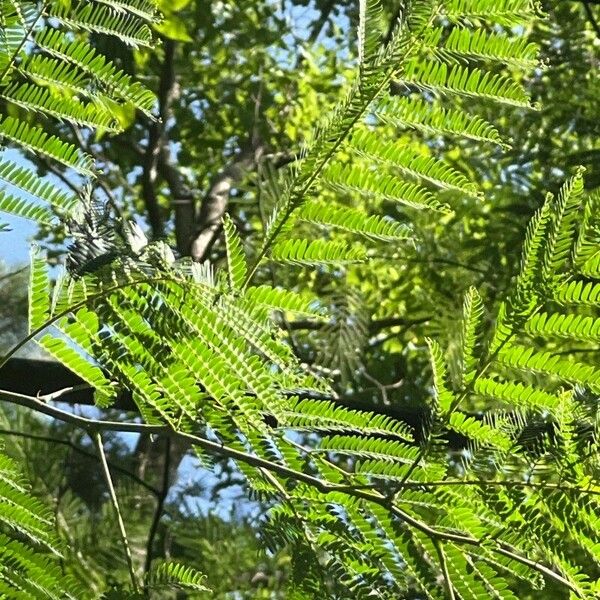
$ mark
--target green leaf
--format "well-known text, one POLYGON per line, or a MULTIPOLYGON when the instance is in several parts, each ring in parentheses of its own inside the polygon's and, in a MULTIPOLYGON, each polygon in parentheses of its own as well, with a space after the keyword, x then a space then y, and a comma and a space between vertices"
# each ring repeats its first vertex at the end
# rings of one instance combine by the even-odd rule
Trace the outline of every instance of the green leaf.
POLYGON ((367 256, 365 250, 358 246, 349 246, 340 242, 321 240, 308 241, 304 239, 293 239, 276 243, 271 250, 271 259, 277 262, 282 262, 296 264, 303 266, 336 265, 366 261, 367 256))
POLYGON ((172 13, 168 18, 164 19, 161 23, 154 26, 155 30, 167 38, 177 41, 184 42, 192 42, 193 38, 189 33, 184 20, 180 17, 172 13))
POLYGON ((227 271, 230 290, 238 290, 242 288, 246 277, 247 271, 246 259, 241 241, 237 229, 229 216, 225 215, 223 218, 223 225, 225 237, 227 256, 227 271))
POLYGON ((49 296, 50 286, 48 272, 48 267, 46 254, 33 246, 30 256, 29 297, 28 305, 29 309, 28 321, 29 325, 29 334, 43 326, 49 320, 49 296))

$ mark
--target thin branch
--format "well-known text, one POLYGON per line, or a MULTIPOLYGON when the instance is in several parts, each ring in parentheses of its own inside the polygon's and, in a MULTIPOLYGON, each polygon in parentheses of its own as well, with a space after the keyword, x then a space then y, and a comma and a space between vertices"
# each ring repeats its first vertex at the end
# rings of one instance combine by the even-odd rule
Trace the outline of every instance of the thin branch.
POLYGON ((425 259, 409 258, 404 258, 403 260, 408 263, 419 264, 442 264, 464 269, 476 273, 487 275, 489 274, 489 269, 481 268, 473 265, 450 259, 440 258, 429 258, 425 259))
POLYGON ((443 575, 446 589, 447 595, 448 600, 455 600, 454 588, 452 583, 448 569, 447 563, 442 541, 436 538, 433 542, 437 552, 441 570, 443 575))
POLYGON ((581 594, 578 588, 569 581, 549 568, 542 564, 517 553, 514 548, 507 544, 499 541, 497 546, 492 549, 500 554, 501 554, 534 570, 536 570, 547 577, 570 589, 578 598, 585 598, 581 594))
POLYGON ((0 282, 2 282, 8 279, 18 275, 28 270, 29 266, 30 265, 26 265, 14 271, 4 274, 0 276, 0 282))
POLYGON ((161 488, 157 497, 157 505, 154 514, 147 541, 145 562, 144 573, 149 573, 153 558, 153 550, 155 538, 162 515, 165 501, 169 492, 170 477, 171 441, 167 438, 165 446, 165 458, 163 468, 163 475, 161 488))
POLYGON ((590 5, 590 0, 582 0, 583 6, 589 21, 596 34, 596 38, 600 38, 600 26, 593 13, 592 9, 590 5))
MULTIPOLYGON (((459 544, 481 547, 485 541, 466 534, 459 534, 435 529, 396 506, 388 496, 374 489, 365 489, 360 486, 330 483, 319 478, 294 469, 194 435, 176 431, 172 427, 139 423, 123 423, 90 419, 76 415, 46 404, 36 398, 0 390, 0 399, 36 410, 52 417, 77 426, 98 437, 102 431, 113 431, 149 433, 185 440, 215 454, 243 462, 251 467, 262 468, 282 476, 310 485, 322 493, 345 493, 353 497, 380 505, 404 522, 425 534, 432 539, 446 540, 459 544)), ((499 553, 525 565, 568 588, 578 597, 582 597, 577 587, 561 575, 544 566, 521 555, 506 543, 496 541, 495 546, 489 546, 490 551, 499 553)))
MULTIPOLYGON (((405 327, 413 326, 425 323, 431 320, 431 315, 419 318, 411 319, 403 317, 391 317, 371 320, 369 324, 369 332, 371 335, 384 329, 398 326, 405 327)), ((328 326, 329 322, 321 320, 295 320, 288 323, 290 330, 318 330, 328 326)))
POLYGON ((524 489, 529 488, 542 491, 547 490, 558 491, 566 493, 571 493, 595 495, 600 496, 600 489, 588 489, 555 483, 545 482, 536 483, 529 481, 509 481, 487 480, 457 480, 446 480, 423 482, 410 481, 404 482, 398 491, 408 488, 457 487, 465 486, 494 487, 513 488, 524 489))
POLYGON ((74 183, 58 168, 51 162, 42 156, 40 154, 37 158, 42 165, 49 171, 54 175, 66 186, 74 193, 79 196, 81 192, 81 188, 74 183))
POLYGON ((131 580, 132 588, 135 593, 139 593, 139 587, 136 576, 131 552, 125 528, 125 526, 112 480, 109 468, 103 446, 102 434, 98 431, 90 435, 96 445, 100 459, 105 480, 109 493, 113 507, 115 511, 124 551, 128 567, 131 580))
MULTIPOLYGON (((0 435, 5 435, 12 436, 66 446, 75 452, 81 455, 94 460, 99 460, 98 454, 90 452, 80 447, 76 444, 68 440, 41 435, 28 433, 12 430, 0 429, 0 435)), ((155 488, 134 473, 114 463, 109 462, 110 469, 123 475, 131 479, 157 497, 160 491, 155 488)))
POLYGON ((321 13, 319 18, 314 22, 307 40, 308 44, 312 44, 316 42, 320 36, 323 30, 336 3, 336 0, 329 0, 326 5, 321 8, 321 13))
MULTIPOLYGON (((397 507, 393 505, 387 507, 390 511, 402 520, 429 536, 432 540, 436 539, 450 541, 459 544, 481 547, 485 541, 467 535, 463 535, 440 531, 432 528, 428 525, 414 518, 397 507)), ((491 551, 496 552, 540 572, 547 577, 557 582, 571 590, 578 598, 583 598, 577 587, 562 576, 536 561, 531 560, 524 556, 519 554, 511 547, 507 544, 498 541, 495 546, 490 547, 491 551)))
POLYGON ((165 425, 155 425, 143 423, 121 422, 97 420, 73 414, 43 402, 36 398, 0 389, 0 400, 25 407, 80 428, 87 432, 106 431, 160 435, 175 439, 185 440, 206 450, 236 460, 240 460, 252 466, 266 468, 274 470, 283 476, 294 478, 316 487, 323 491, 347 491, 348 486, 331 486, 317 478, 271 462, 246 453, 200 437, 195 435, 176 431, 165 425))
POLYGON ((362 370, 363 377, 375 385, 376 389, 381 392, 382 402, 386 407, 390 405, 388 394, 388 390, 392 390, 397 389, 402 386, 404 380, 403 378, 391 384, 384 384, 369 374, 366 370, 362 370))
POLYGON ((150 124, 142 168, 142 194, 150 226, 154 238, 161 238, 164 232, 163 225, 156 188, 159 158, 164 141, 166 124, 169 118, 171 105, 176 93, 176 78, 174 64, 175 53, 177 45, 175 41, 168 39, 163 39, 164 59, 161 70, 158 89, 159 119, 150 124))
POLYGON ((85 383, 83 384, 79 384, 63 388, 53 392, 43 395, 38 394, 38 398, 43 401, 47 402, 60 400, 60 399, 65 396, 79 391, 95 389, 89 384, 85 383))

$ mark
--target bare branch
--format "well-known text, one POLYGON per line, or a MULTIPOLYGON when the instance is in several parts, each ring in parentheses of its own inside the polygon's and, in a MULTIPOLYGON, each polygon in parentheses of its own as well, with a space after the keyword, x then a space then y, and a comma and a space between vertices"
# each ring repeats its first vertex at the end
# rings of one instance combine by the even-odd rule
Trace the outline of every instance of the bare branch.
POLYGON ((128 541, 124 522, 119 505, 103 446, 102 434, 98 431, 89 435, 96 445, 100 459, 104 476, 109 492, 110 499, 116 514, 117 521, 129 571, 133 590, 136 594, 140 591, 136 576, 130 547, 128 541))
MULTIPOLYGON (((73 451, 81 455, 94 460, 99 460, 98 454, 87 451, 69 440, 47 436, 5 429, 0 429, 0 435, 13 436, 65 446, 69 448, 73 451)), ((114 463, 109 462, 110 469, 123 475, 131 479, 157 497, 160 492, 155 488, 139 477, 134 473, 114 463)))
POLYGON ((253 149, 242 152, 214 178, 206 195, 202 202, 196 224, 194 237, 192 241, 190 253, 193 259, 200 262, 206 259, 213 244, 216 240, 221 230, 221 220, 227 208, 230 193, 235 184, 240 182, 244 175, 257 161, 262 151, 261 146, 257 149, 253 149))
POLYGON ((14 271, 9 272, 0 276, 0 282, 2 282, 6 280, 16 276, 28 270, 30 265, 26 265, 14 271))
POLYGON ((583 6, 589 21, 596 34, 596 38, 600 38, 600 26, 593 12, 590 4, 592 3, 591 0, 582 0, 583 6))

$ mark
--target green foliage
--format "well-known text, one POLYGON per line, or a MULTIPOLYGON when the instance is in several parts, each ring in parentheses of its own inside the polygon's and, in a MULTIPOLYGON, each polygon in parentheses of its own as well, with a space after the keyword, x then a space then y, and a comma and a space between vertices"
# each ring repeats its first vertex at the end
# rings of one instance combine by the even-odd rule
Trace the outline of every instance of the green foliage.
MULTIPOLYGON (((173 259, 163 242, 131 244, 127 251, 100 254, 106 259, 60 277, 52 290, 44 259, 33 255, 30 291, 30 338, 51 325, 54 333, 38 341, 94 389, 99 407, 110 406, 119 390, 128 389, 145 423, 162 427, 206 452, 219 452, 234 462, 254 496, 271 506, 262 532, 268 549, 287 548, 294 559, 294 582, 301 597, 341 597, 514 598, 518 587, 539 595, 546 582, 574 598, 598 598, 598 424, 596 396, 600 387, 598 365, 563 355, 556 338, 577 342, 592 353, 598 340, 597 198, 585 195, 581 172, 566 183, 556 199, 549 195, 527 229, 520 271, 489 325, 482 296, 472 287, 465 297, 458 352, 444 352, 440 342, 429 340, 433 379, 423 432, 387 415, 340 406, 331 382, 301 361, 279 325, 281 313, 329 318, 325 331, 339 338, 339 349, 357 348, 369 327, 349 307, 352 297, 327 316, 316 301, 263 282, 253 285, 268 261, 315 267, 322 274, 368 259, 377 247, 414 237, 405 224, 357 210, 344 212, 348 194, 401 205, 450 215, 461 201, 482 197, 477 183, 422 144, 388 137, 390 125, 505 145, 494 125, 465 111, 461 97, 522 107, 530 105, 517 68, 532 66, 536 49, 519 38, 537 9, 525 0, 448 0, 439 4, 424 0, 407 9, 387 35, 381 29, 379 4, 361 2, 357 74, 345 97, 317 127, 290 172, 263 189, 274 207, 251 263, 231 218, 224 218, 226 264, 215 273, 211 265, 173 259), (306 222, 364 236, 368 248, 342 238, 320 239, 306 233, 306 222), (342 193, 331 206, 311 199, 320 185, 342 193), (467 441, 462 453, 452 451, 453 436, 467 441), (493 26, 494 33, 482 33, 481 23, 493 26), (493 406, 482 414, 482 401, 493 406)), ((9 79, 3 94, 13 103, 76 123, 117 130, 104 89, 85 105, 71 93, 87 82, 93 61, 65 42, 61 47, 80 73, 52 61, 30 61, 23 47, 40 19, 33 8, 13 10, 1 62, 9 79), (52 88, 37 89, 39 79, 52 82, 52 88), (65 96, 52 96, 57 80, 65 96)), ((130 44, 147 44, 153 15, 149 2, 53 5, 49 14, 71 28, 116 35, 130 44)), ((192 567, 173 564, 154 569, 146 583, 202 591, 205 578, 192 567)), ((110 66, 106 79, 124 100, 147 112, 146 95, 110 66)), ((46 214, 7 199, 3 208, 44 223, 46 214)), ((51 193, 17 172, 18 186, 54 204, 51 193)), ((72 156, 53 142, 51 150, 68 162, 72 156)), ((345 367, 347 378, 360 364, 345 367)))
MULTIPOLYGON (((116 3, 88 2, 36 2, 3 0, 0 10, 0 23, 2 30, 0 41, 0 97, 6 102, 11 115, 4 117, 0 125, 0 143, 13 145, 39 157, 45 157, 63 164, 84 177, 94 178, 96 169, 91 158, 74 145, 63 141, 40 127, 29 125, 27 113, 34 113, 78 126, 116 133, 124 130, 118 118, 119 110, 129 106, 149 114, 155 102, 153 94, 114 66, 111 62, 78 36, 79 31, 115 36, 126 43, 148 45, 151 41, 151 31, 148 25, 157 19, 154 2, 120 2, 116 3), (57 21, 68 28, 62 31, 55 26, 57 21)), ((50 180, 40 180, 36 172, 2 159, 0 173, 4 186, 0 193, 0 209, 47 225, 55 213, 64 214, 75 202, 74 198, 50 180)))
POLYGON ((15 463, 3 453, 0 453, 0 593, 3 597, 16 599, 35 598, 53 599, 66 598, 71 599, 92 597, 77 585, 74 579, 65 576, 58 562, 63 552, 54 530, 51 512, 37 500, 32 497, 28 486, 15 463))
MULTIPOLYGON (((433 190, 451 190, 465 196, 480 196, 477 186, 464 175, 428 152, 403 140, 389 141, 367 122, 381 113, 383 122, 404 123, 413 128, 423 128, 502 143, 492 125, 460 108, 447 110, 438 105, 438 98, 450 103, 454 97, 469 96, 521 106, 530 106, 527 94, 517 77, 493 73, 495 64, 532 61, 536 50, 506 32, 487 39, 473 25, 470 4, 421 2, 399 18, 388 40, 377 26, 378 2, 372 2, 361 8, 359 30, 359 55, 360 67, 348 94, 317 127, 292 175, 277 191, 274 210, 265 230, 265 237, 259 258, 274 252, 276 258, 281 256, 281 236, 289 235, 289 218, 303 218, 299 208, 308 200, 313 188, 319 180, 344 194, 356 194, 406 204, 411 207, 452 212, 452 208, 431 194, 433 190), (427 101, 414 98, 401 104, 386 91, 391 84, 402 95, 423 96, 427 101), (483 58, 487 68, 471 66, 473 58, 478 65, 483 58), (468 66, 457 65, 458 60, 468 66)), ((340 261, 341 255, 323 247, 311 249, 308 264, 315 265, 321 255, 325 265, 330 263, 332 254, 340 261)), ((535 5, 521 1, 515 23, 535 16, 535 5)), ((301 246, 297 239, 286 242, 284 256, 294 260, 301 246)), ((330 223, 333 209, 321 210, 323 225, 330 223)), ((479 18, 491 8, 483 3, 475 10, 479 18)), ((312 222, 320 223, 320 212, 313 208, 310 213, 312 222)), ((355 249, 350 247, 348 259, 356 260, 355 249)), ((485 19, 495 22, 492 12, 485 19)))
POLYGON ((203 585, 206 576, 191 567, 171 562, 166 562, 158 565, 148 574, 147 586, 150 590, 159 592, 162 590, 182 590, 194 592, 204 592, 211 591, 203 585))
MULTIPOLYGON (((530 229, 514 291, 499 310, 493 329, 482 335, 482 301, 473 289, 466 298, 461 343, 461 381, 452 383, 439 345, 431 341, 437 396, 432 405, 432 423, 421 448, 413 446, 406 426, 389 418, 345 409, 327 400, 293 398, 330 395, 328 387, 311 376, 276 337, 276 328, 266 318, 262 304, 194 268, 163 265, 152 277, 132 271, 128 279, 97 282, 78 294, 80 310, 70 310, 70 319, 81 325, 77 343, 100 362, 113 380, 132 389, 141 412, 149 422, 166 422, 176 430, 197 434, 199 424, 209 427, 224 445, 248 454, 237 462, 256 492, 274 502, 265 534, 272 547, 291 543, 297 560, 302 561, 303 588, 318 589, 324 572, 335 572, 339 593, 356 594, 377 590, 383 595, 404 593, 420 583, 400 566, 410 560, 440 571, 458 595, 489 589, 501 593, 512 580, 504 575, 519 564, 526 569, 522 576, 540 586, 535 571, 569 589, 576 597, 587 598, 597 593, 594 571, 587 562, 595 559, 593 516, 596 512, 593 451, 584 458, 578 452, 581 445, 595 445, 596 419, 582 386, 593 392, 599 377, 594 365, 575 362, 535 347, 540 336, 568 335, 585 344, 590 336, 575 317, 559 327, 546 327, 540 309, 577 276, 572 257, 580 236, 565 207, 582 212, 587 198, 580 194, 581 176, 566 185, 556 201, 549 199, 530 229), (444 438, 450 431, 468 439, 468 452, 459 460, 451 456, 444 438), (469 411, 480 396, 493 400, 498 408, 483 418, 469 411), (92 306, 111 334, 90 325, 87 305, 92 306), (272 473, 251 467, 256 459, 271 465, 272 473), (569 535, 570 554, 561 551, 559 538, 569 535), (299 444, 293 434, 319 434, 299 444), (297 480, 294 489, 286 489, 288 479, 297 480), (266 426, 266 416, 278 425, 266 426), (535 336, 526 347, 527 333, 535 336), (540 235, 540 227, 554 235, 540 235), (567 533, 560 524, 571 523, 567 533)), ((54 324, 66 334, 72 326, 54 314, 54 324)), ((427 582, 425 593, 436 595, 436 584, 427 582)), ((59 290, 57 306, 68 303, 59 290)))

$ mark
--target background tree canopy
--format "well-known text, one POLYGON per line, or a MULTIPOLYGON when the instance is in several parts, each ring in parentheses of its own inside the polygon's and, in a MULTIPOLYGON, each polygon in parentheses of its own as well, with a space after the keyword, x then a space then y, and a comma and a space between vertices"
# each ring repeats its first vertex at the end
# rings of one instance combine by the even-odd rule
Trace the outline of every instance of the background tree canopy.
MULTIPOLYGON (((503 598, 600 598, 598 417, 600 306, 600 142, 600 9, 594 0, 534 4, 526 0, 305 1, 1 0, 0 10, 0 211, 35 222, 36 233, 29 267, 3 256, 0 311, 0 597, 13 598, 503 598)), ((23 239, 22 225, 13 218, 0 234, 16 245, 23 239)))

